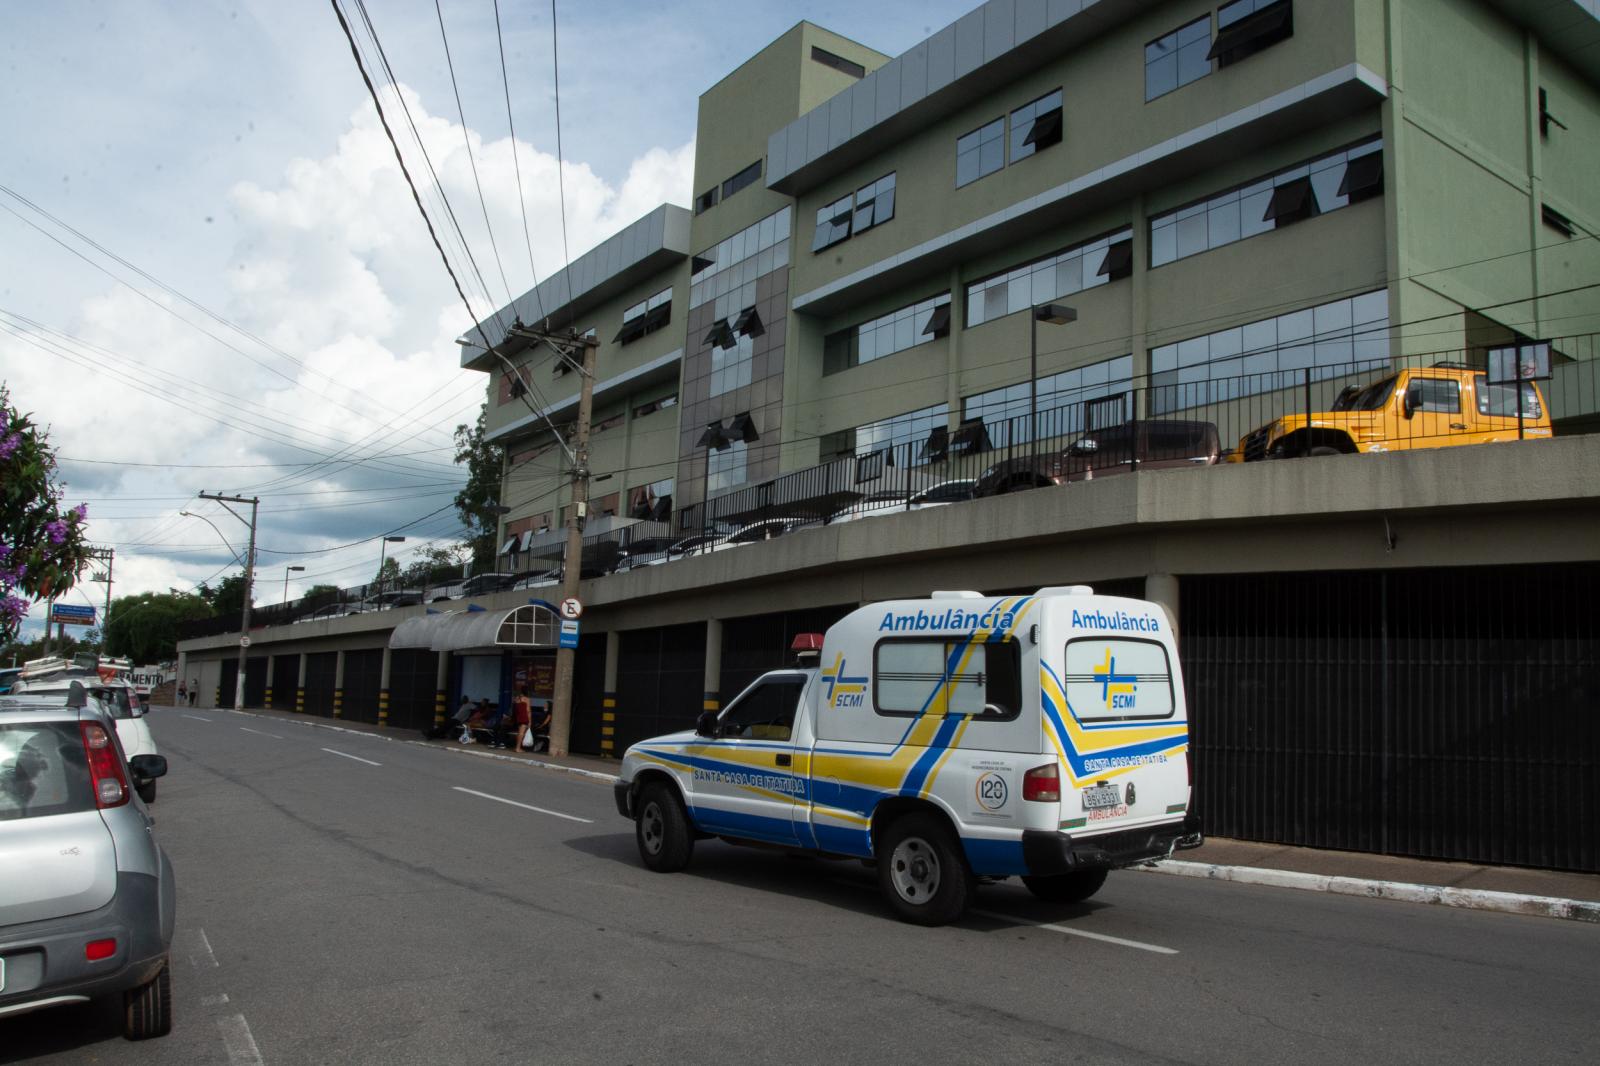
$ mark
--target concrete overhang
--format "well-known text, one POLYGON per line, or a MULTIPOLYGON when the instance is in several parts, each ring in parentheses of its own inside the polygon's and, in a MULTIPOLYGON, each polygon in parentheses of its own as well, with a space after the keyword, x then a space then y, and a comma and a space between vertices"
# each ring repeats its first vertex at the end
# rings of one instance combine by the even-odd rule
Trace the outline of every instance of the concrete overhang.
POLYGON ((1071 51, 1155 6, 1161 0, 990 0, 771 135, 768 142, 766 186, 795 197, 926 127, 938 118, 986 96, 1037 67, 1071 51))
POLYGON ((525 338, 506 336, 505 331, 514 320, 533 326, 548 320, 566 322, 658 274, 662 274, 689 257, 690 211, 672 204, 662 204, 481 322, 476 323, 460 340, 463 347, 462 368, 489 371, 497 362, 484 347, 485 341, 510 358, 534 343, 525 338))
POLYGON ((1194 172, 1217 166, 1304 129, 1377 106, 1389 93, 1385 80, 1359 64, 1349 64, 1091 171, 1037 195, 952 230, 795 297, 791 306, 802 314, 827 315, 908 284, 928 274, 1025 240, 1046 227, 1168 184, 1194 172))
MULTIPOLYGON (((593 402, 598 406, 624 396, 630 392, 654 383, 677 379, 677 369, 684 353, 681 348, 595 384, 593 402)), ((548 430, 548 424, 577 411, 579 397, 575 394, 524 415, 486 434, 485 441, 498 442, 542 430, 548 430)))
POLYGON ((1600 84, 1600 0, 1490 0, 1491 4, 1533 31, 1544 48, 1562 58, 1594 83, 1600 84))

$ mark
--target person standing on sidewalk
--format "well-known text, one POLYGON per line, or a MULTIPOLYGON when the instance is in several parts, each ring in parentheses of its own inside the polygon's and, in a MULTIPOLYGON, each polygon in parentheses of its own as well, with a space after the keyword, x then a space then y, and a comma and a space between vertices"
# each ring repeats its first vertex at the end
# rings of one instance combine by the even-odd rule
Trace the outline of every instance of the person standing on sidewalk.
POLYGON ((177 682, 176 703, 179 707, 187 704, 187 688, 185 683, 181 680, 177 682))
POLYGON ((512 703, 516 734, 515 750, 522 750, 524 737, 531 725, 531 704, 524 685, 519 684, 516 688, 512 703))
POLYGON ((199 679, 195 678, 191 683, 188 690, 188 701, 190 707, 195 707, 199 685, 199 679))

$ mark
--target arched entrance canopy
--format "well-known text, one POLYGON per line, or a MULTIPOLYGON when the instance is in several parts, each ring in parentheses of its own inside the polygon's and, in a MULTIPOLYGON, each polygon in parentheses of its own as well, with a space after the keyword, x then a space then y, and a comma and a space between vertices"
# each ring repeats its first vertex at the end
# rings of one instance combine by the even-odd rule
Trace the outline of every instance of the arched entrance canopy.
POLYGON ((508 609, 488 610, 470 608, 465 611, 429 614, 403 621, 391 634, 389 645, 391 649, 427 649, 439 652, 459 652, 505 648, 526 649, 556 649, 559 627, 556 613, 543 603, 530 603, 508 609))

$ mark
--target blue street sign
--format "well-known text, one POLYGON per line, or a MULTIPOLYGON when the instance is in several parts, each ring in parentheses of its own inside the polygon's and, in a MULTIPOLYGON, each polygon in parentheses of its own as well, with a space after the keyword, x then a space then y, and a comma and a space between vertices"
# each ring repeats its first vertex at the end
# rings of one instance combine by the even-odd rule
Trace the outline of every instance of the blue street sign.
POLYGON ((574 619, 562 619, 561 624, 558 647, 576 649, 579 645, 579 622, 574 619))
POLYGON ((91 626, 95 624, 96 616, 96 609, 91 606, 84 606, 60 603, 52 605, 48 621, 62 623, 70 625, 84 625, 91 626))

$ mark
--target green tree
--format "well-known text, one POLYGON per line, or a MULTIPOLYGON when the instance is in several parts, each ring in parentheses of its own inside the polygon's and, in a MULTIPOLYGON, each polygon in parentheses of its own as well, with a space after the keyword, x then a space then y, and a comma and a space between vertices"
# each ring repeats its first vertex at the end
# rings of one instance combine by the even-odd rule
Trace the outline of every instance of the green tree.
POLYGON ((505 455, 504 448, 485 440, 485 405, 481 407, 474 426, 457 425, 454 435, 456 447, 455 462, 466 466, 467 482, 454 498, 454 503, 468 534, 468 541, 475 572, 493 568, 499 519, 497 512, 505 455))
MULTIPOLYGON (((211 608, 214 615, 221 617, 240 617, 243 611, 245 578, 242 572, 223 578, 214 589, 203 582, 196 590, 197 595, 211 608)), ((253 607, 254 600, 252 595, 251 603, 253 607)))
POLYGON ((9 391, 0 384, 0 642, 14 639, 32 601, 60 595, 72 588, 88 562, 85 532, 86 504, 63 510, 55 458, 45 431, 11 404, 9 391))
POLYGON ((176 657, 179 626, 184 622, 213 616, 212 607, 198 595, 177 592, 147 593, 114 599, 107 631, 109 654, 130 657, 137 664, 160 662, 176 657))
POLYGON ((391 590, 399 587, 400 569, 398 561, 392 557, 386 557, 372 580, 373 591, 379 588, 391 590))

